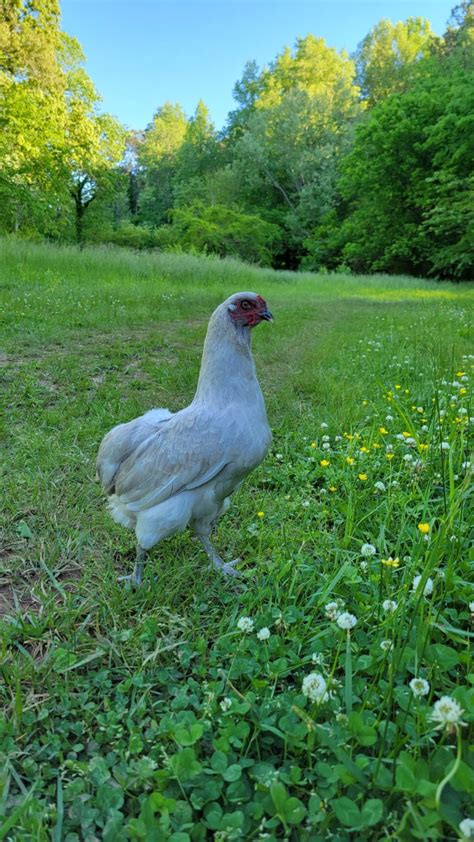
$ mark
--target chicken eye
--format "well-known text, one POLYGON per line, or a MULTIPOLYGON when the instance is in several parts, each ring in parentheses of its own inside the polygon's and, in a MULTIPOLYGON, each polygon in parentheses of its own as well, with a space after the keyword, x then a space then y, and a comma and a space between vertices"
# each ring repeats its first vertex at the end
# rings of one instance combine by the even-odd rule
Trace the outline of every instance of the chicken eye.
POLYGON ((252 309, 253 305, 249 300, 243 300, 241 303, 241 308, 245 310, 247 310, 252 309))

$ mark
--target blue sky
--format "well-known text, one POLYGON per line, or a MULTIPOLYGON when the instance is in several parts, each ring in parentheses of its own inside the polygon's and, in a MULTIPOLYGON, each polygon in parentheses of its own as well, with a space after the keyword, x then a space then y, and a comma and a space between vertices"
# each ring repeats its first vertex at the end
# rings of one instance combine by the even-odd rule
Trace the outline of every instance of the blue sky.
POLYGON ((313 0, 62 0, 62 26, 67 33, 78 38, 86 55, 88 71, 103 98, 102 109, 113 114, 130 128, 144 128, 159 105, 166 101, 179 102, 190 115, 201 97, 207 105, 217 128, 221 128, 228 112, 233 108, 232 90, 247 60, 255 59, 260 66, 268 64, 285 45, 292 46, 297 37, 310 33, 324 37, 329 45, 352 52, 375 23, 383 17, 396 21, 418 16, 428 17, 436 33, 442 34, 454 0, 313 0))

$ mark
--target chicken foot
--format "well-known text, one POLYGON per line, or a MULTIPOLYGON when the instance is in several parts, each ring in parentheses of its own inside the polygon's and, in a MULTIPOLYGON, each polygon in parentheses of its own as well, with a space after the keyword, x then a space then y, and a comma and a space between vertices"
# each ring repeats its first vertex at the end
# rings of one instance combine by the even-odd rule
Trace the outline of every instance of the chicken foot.
POLYGON ((211 542, 208 536, 197 533, 197 536, 203 545, 205 550, 215 569, 219 570, 226 575, 237 577, 241 576, 238 571, 233 568, 240 560, 239 558, 229 562, 224 562, 218 554, 211 542))
POLYGON ((136 560, 132 574, 117 577, 119 582, 124 582, 134 588, 139 587, 142 583, 144 563, 146 559, 147 551, 138 544, 136 554, 136 560))

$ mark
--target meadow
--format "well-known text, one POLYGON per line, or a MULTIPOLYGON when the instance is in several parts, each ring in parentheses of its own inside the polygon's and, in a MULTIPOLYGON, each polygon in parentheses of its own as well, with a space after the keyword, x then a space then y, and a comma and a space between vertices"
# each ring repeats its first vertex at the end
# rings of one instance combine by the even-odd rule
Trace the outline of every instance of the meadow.
POLYGON ((288 839, 293 840, 454 840, 474 837, 474 774, 468 734, 474 717, 474 673, 470 658, 474 611, 472 567, 469 432, 473 419, 472 287, 403 277, 273 272, 218 258, 44 245, 0 240, 2 439, 2 527, 0 557, 0 699, 0 839, 75 841, 288 839), (94 476, 97 447, 108 428, 158 405, 177 410, 192 399, 209 314, 230 293, 248 289, 264 295, 276 321, 253 331, 253 350, 275 440, 267 459, 242 485, 214 538, 225 559, 240 558, 241 580, 228 581, 209 568, 207 557, 187 532, 163 543, 150 555, 144 587, 135 591, 120 586, 116 576, 132 571, 134 535, 111 522, 94 476))

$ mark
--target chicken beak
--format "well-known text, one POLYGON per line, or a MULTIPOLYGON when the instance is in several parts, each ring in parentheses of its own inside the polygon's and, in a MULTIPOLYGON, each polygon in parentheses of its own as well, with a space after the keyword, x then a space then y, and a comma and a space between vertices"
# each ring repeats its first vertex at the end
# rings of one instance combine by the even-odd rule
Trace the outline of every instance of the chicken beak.
POLYGON ((273 318, 272 313, 268 310, 263 310, 265 311, 261 311, 259 315, 260 315, 261 319, 271 322, 273 322, 273 318))

